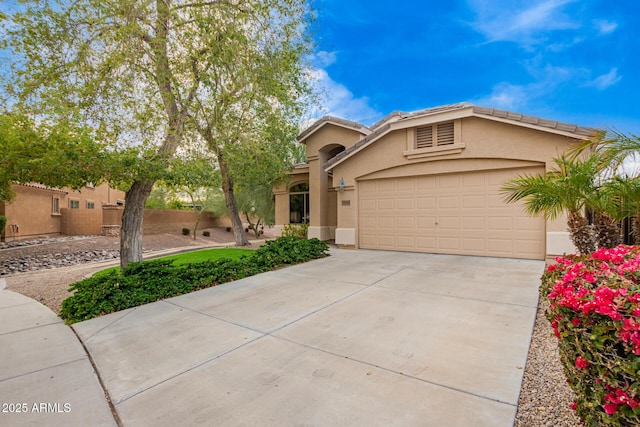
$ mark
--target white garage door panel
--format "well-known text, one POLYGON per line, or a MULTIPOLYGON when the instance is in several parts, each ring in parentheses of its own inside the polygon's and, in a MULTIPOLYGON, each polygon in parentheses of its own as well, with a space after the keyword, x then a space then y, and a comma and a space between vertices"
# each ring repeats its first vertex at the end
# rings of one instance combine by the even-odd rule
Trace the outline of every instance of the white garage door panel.
POLYGON ((359 245, 363 248, 506 257, 544 259, 544 219, 528 217, 520 204, 505 204, 499 190, 506 180, 521 174, 532 174, 543 172, 542 168, 514 169, 374 180, 359 182, 359 245))

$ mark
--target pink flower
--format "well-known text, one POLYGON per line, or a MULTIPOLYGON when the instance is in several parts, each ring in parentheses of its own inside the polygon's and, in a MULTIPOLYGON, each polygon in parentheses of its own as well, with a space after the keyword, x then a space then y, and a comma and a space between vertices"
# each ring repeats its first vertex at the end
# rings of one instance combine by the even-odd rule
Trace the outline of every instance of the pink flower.
POLYGON ((575 327, 579 326, 582 322, 580 318, 574 318, 573 320, 572 318, 572 323, 575 327))
MULTIPOLYGON (((607 390, 608 389, 615 392, 607 394, 604 398, 604 401, 610 404, 616 405, 616 410, 618 405, 626 405, 633 409, 640 407, 640 400, 637 398, 629 396, 629 394, 623 390, 618 388, 614 389, 615 388, 607 386, 607 390)), ((608 411, 607 413, 611 415, 608 411)), ((606 404, 605 409, 606 411, 606 404)))
POLYGON ((581 356, 578 356, 575 361, 575 366, 580 369, 587 369, 590 364, 590 362, 581 356))
POLYGON ((604 404, 603 407, 605 411, 608 415, 612 415, 616 413, 618 408, 618 405, 610 403, 606 403, 608 404, 604 404))
POLYGON ((577 409, 577 402, 575 401, 569 405, 570 409, 572 409, 574 411, 578 410, 577 409))

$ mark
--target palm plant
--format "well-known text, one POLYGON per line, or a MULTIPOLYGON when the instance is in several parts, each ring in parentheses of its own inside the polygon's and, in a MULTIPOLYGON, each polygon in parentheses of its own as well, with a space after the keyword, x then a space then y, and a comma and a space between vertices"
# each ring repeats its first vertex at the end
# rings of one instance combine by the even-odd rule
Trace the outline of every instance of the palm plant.
POLYGON ((633 216, 633 232, 636 242, 640 242, 640 169, 630 170, 630 165, 637 164, 640 159, 640 136, 634 135, 628 135, 612 129, 608 132, 601 131, 593 138, 577 146, 573 151, 573 155, 577 156, 586 151, 596 152, 600 158, 599 171, 605 171, 611 180, 607 183, 608 192, 615 195, 613 198, 609 197, 617 211, 612 216, 618 220, 633 216))
MULTIPOLYGON (((607 135, 592 139, 584 144, 578 149, 583 151, 585 147, 594 147, 600 155, 606 166, 616 169, 630 160, 637 160, 640 155, 640 136, 634 135, 628 135, 611 129, 607 135)), ((635 175, 638 175, 637 170, 635 175)))
POLYGON ((615 176, 610 185, 611 191, 617 195, 614 205, 616 209, 614 213, 614 217, 619 220, 626 218, 632 218, 632 232, 636 242, 640 242, 640 177, 615 176))
POLYGON ((522 200, 526 211, 531 215, 543 215, 547 219, 555 219, 563 212, 567 213, 567 223, 572 241, 580 253, 586 254, 595 250, 596 246, 595 236, 587 218, 583 214, 584 210, 589 204, 597 188, 597 174, 600 157, 594 154, 585 159, 569 157, 565 155, 553 159, 555 166, 544 175, 521 175, 505 183, 501 189, 505 196, 505 201, 511 203, 522 200))
POLYGON ((601 180, 598 186, 593 193, 589 195, 585 203, 587 207, 593 214, 593 229, 597 248, 611 248, 617 246, 622 243, 622 237, 620 227, 620 222, 624 217, 622 211, 622 201, 621 192, 626 185, 624 178, 615 176, 615 177, 601 180))

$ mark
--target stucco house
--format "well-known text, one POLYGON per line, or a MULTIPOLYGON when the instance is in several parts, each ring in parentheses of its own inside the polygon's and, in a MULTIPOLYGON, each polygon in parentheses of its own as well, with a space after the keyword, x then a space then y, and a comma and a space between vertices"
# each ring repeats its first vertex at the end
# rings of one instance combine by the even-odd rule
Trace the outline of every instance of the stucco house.
POLYGON ((287 182, 274 187, 276 206, 276 233, 289 223, 309 223, 309 236, 333 241, 339 246, 373 249, 534 259, 575 251, 569 237, 564 216, 553 221, 527 216, 521 204, 506 204, 499 188, 508 180, 522 174, 543 173, 552 166, 552 159, 565 151, 572 143, 594 137, 595 129, 464 103, 459 103, 410 113, 394 112, 370 128, 361 124, 335 117, 323 117, 299 135, 298 142, 305 144, 308 163, 298 165, 289 173, 287 182))
POLYGON ((17 196, 9 203, 0 203, 0 215, 6 215, 7 221, 4 236, 8 239, 13 239, 34 236, 42 236, 96 234, 100 234, 103 223, 103 206, 121 206, 124 202, 125 192, 110 187, 107 183, 96 185, 89 185, 79 190, 75 190, 68 188, 52 188, 38 183, 28 183, 24 184, 15 184, 11 187, 17 196))

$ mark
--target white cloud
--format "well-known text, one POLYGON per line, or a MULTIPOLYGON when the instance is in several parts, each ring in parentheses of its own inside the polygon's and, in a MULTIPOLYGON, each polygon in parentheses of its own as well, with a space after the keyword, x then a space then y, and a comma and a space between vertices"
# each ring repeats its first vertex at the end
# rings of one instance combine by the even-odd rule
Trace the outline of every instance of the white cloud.
POLYGON ((546 66, 540 68, 537 64, 533 63, 527 65, 527 70, 534 80, 530 83, 518 85, 507 82, 500 82, 493 87, 491 93, 472 102, 478 105, 514 111, 525 111, 532 102, 542 99, 555 91, 559 85, 569 81, 579 80, 586 74, 586 70, 561 67, 555 67, 547 64, 546 66))
POLYGON ((586 84, 589 86, 593 86, 601 90, 605 89, 615 84, 621 80, 623 76, 618 76, 617 72, 617 68, 614 67, 607 73, 599 76, 586 84))
POLYGON ((502 82, 493 87, 492 94, 472 102, 475 104, 499 109, 514 110, 521 110, 523 105, 525 105, 527 100, 528 100, 527 87, 525 86, 514 85, 506 82, 502 82))
POLYGON ((331 78, 326 70, 322 69, 316 69, 311 72, 320 92, 321 100, 321 106, 315 114, 319 116, 327 115, 331 115, 366 124, 371 124, 383 116, 373 107, 369 105, 369 99, 366 97, 357 97, 344 85, 335 81, 331 78))
POLYGON ((320 68, 325 68, 331 65, 336 62, 337 58, 337 53, 335 52, 319 51, 321 52, 317 52, 313 59, 313 63, 320 68))
POLYGON ((609 34, 613 32, 617 29, 618 25, 616 22, 614 22, 606 20, 593 20, 592 22, 600 35, 605 35, 609 34))
POLYGON ((541 33, 558 30, 574 29, 579 27, 578 23, 571 19, 569 15, 563 13, 563 8, 568 4, 575 2, 577 0, 548 0, 529 2, 517 2, 515 7, 506 7, 503 3, 492 0, 468 0, 468 4, 477 15, 476 21, 472 23, 473 28, 484 35, 490 42, 497 41, 512 41, 526 45, 535 44, 540 41, 536 37, 541 33), (523 4, 519 8, 518 4, 523 4))
POLYGON ((325 115, 331 115, 358 122, 368 125, 373 123, 383 117, 383 114, 370 105, 368 97, 357 97, 344 85, 332 79, 328 72, 325 68, 331 65, 337 61, 338 57, 337 52, 330 52, 322 51, 315 54, 311 61, 315 68, 308 70, 308 75, 313 82, 318 92, 319 106, 314 110, 310 112, 311 118, 308 120, 313 121, 325 115))

